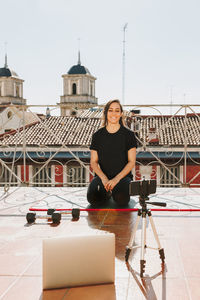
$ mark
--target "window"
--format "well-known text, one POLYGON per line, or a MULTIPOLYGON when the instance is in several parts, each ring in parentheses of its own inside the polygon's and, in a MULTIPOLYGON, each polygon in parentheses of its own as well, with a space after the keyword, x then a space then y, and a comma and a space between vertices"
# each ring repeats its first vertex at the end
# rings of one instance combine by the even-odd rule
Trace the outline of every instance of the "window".
POLYGON ((73 95, 77 94, 77 90, 76 83, 73 83, 72 88, 72 93, 73 95))
POLYGON ((16 186, 18 184, 18 180, 17 179, 13 174, 13 173, 17 175, 17 166, 14 166, 11 172, 11 167, 8 168, 10 169, 9 171, 6 167, 2 166, 0 170, 0 185, 3 186, 10 183, 10 186, 16 186))
POLYGON ((82 166, 69 166, 67 169, 67 183, 71 186, 78 187, 87 185, 86 184, 86 169, 82 166))
POLYGON ((2 89, 1 91, 2 88, 0 84, 0 96, 2 96, 2 89))
POLYGON ((90 88, 90 95, 93 96, 93 87, 91 83, 90 88))
POLYGON ((167 167, 167 169, 161 166, 160 169, 160 186, 165 187, 163 186, 170 187, 180 187, 176 184, 179 184, 179 181, 175 178, 177 177, 179 180, 180 176, 180 168, 179 166, 173 167, 167 167), (175 175, 176 177, 174 177, 175 175))
POLYGON ((50 186, 52 185, 46 183, 51 183, 51 167, 46 167, 40 170, 41 167, 36 167, 34 171, 35 171, 34 174, 36 174, 37 172, 37 174, 34 178, 34 184, 35 182, 34 186, 50 186))
POLYGON ((16 97, 20 97, 20 86, 18 85, 16 85, 16 97))
POLYGON ((13 114, 12 113, 11 111, 8 111, 7 115, 8 119, 11 119, 13 114))

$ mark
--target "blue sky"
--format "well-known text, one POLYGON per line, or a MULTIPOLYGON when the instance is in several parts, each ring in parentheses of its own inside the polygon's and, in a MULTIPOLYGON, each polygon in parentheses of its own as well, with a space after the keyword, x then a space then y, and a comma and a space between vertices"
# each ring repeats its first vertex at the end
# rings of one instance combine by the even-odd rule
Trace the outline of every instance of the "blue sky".
POLYGON ((96 84, 96 95, 101 105, 110 99, 117 98, 121 100, 122 94, 122 54, 123 26, 127 21, 126 44, 125 102, 125 104, 168 104, 171 100, 171 92, 173 104, 200 104, 200 36, 199 32, 200 24, 200 2, 196 0, 123 0, 33 0, 7 0, 1 2, 0 51, 0 67, 4 66, 4 42, 7 41, 8 63, 9 67, 17 72, 24 81, 24 96, 30 104, 55 104, 59 102, 62 94, 62 74, 66 74, 72 65, 77 64, 78 38, 81 38, 81 63, 86 66, 97 79, 96 84))

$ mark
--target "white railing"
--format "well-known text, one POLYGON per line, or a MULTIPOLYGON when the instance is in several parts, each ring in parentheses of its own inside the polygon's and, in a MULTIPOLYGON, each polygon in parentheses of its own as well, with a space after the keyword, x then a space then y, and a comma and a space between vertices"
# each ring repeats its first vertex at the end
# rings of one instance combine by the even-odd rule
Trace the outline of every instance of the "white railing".
MULTIPOLYGON (((71 110, 70 118, 58 118, 54 120, 55 126, 61 126, 60 131, 55 131, 53 127, 47 121, 48 116, 41 116, 32 111, 45 112, 46 106, 10 106, 10 112, 6 117, 4 109, 0 114, 0 185, 6 188, 12 186, 87 186, 93 174, 89 167, 90 154, 88 142, 74 145, 65 142, 64 135, 65 131, 69 130, 67 122, 73 118, 75 119, 82 118, 75 130, 68 132, 69 136, 68 140, 73 140, 74 136, 85 135, 89 129, 91 135, 98 127, 101 121, 98 121, 96 127, 91 128, 90 122, 93 117, 99 119, 102 109, 102 105, 94 107, 85 105, 79 106, 67 105, 48 105, 50 113, 59 117, 61 108, 71 110), (41 133, 41 129, 44 136, 37 143, 37 138, 41 133), (45 138, 48 134, 49 140, 56 140, 56 144, 50 142, 45 138)), ((135 180, 141 179, 144 175, 147 178, 156 178, 158 186, 173 187, 180 187, 185 186, 196 187, 200 186, 200 105, 125 105, 124 108, 128 123, 136 135, 138 143, 136 167, 133 171, 135 180), (130 110, 138 110, 142 110, 141 115, 130 113, 130 110), (172 112, 166 115, 165 110, 172 112)))

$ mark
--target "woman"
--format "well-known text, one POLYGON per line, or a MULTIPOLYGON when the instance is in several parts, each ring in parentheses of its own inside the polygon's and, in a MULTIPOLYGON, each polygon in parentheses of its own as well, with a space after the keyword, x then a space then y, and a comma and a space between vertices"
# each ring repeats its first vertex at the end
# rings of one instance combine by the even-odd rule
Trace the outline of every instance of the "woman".
POLYGON ((130 200, 129 189, 129 184, 132 178, 131 170, 133 169, 135 165, 137 144, 134 133, 123 125, 123 109, 119 101, 120 100, 111 100, 105 105, 103 113, 103 120, 102 127, 93 134, 90 148, 91 152, 91 166, 96 175, 93 179, 88 188, 87 195, 88 202, 93 205, 98 206, 105 203, 112 195, 113 199, 117 204, 119 206, 126 206, 130 200))

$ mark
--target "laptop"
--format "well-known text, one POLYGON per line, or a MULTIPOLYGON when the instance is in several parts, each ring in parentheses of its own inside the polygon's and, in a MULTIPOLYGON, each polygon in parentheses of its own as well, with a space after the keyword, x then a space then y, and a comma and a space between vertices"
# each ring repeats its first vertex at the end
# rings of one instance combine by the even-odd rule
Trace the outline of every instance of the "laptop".
POLYGON ((115 235, 112 233, 95 234, 93 234, 83 236, 83 235, 70 236, 66 237, 50 238, 43 240, 43 289, 63 288, 86 285, 92 285, 108 283, 113 283, 115 275, 115 235))

